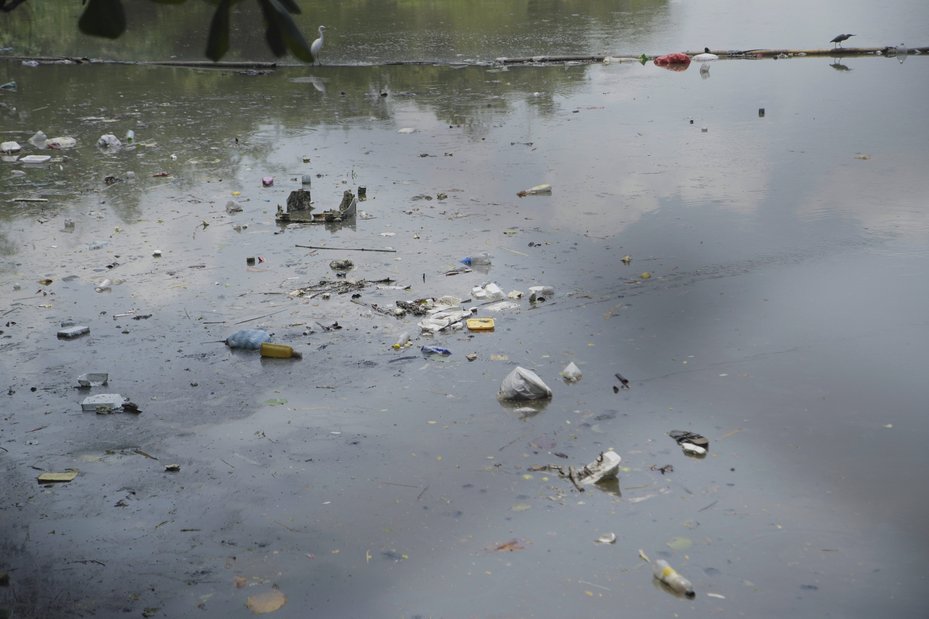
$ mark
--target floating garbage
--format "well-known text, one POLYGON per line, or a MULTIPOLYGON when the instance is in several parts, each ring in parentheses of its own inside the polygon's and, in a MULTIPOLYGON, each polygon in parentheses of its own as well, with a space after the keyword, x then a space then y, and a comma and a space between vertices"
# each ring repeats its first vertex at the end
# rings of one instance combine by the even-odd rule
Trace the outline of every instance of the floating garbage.
POLYGON ((61 136, 53 138, 47 140, 46 144, 49 149, 68 149, 76 146, 76 139, 72 137, 61 136))
POLYGON ((495 328, 495 320, 492 318, 468 318, 466 321, 467 328, 471 331, 493 331, 495 328))
POLYGON ((431 312, 430 315, 422 319, 418 325, 423 331, 433 333, 449 328, 461 328, 461 321, 465 318, 470 315, 470 312, 460 309, 441 309, 431 312))
POLYGON ((84 325, 72 325, 61 328, 57 333, 57 338, 68 339, 72 339, 86 334, 90 332, 89 327, 84 325))
POLYGON ((449 349, 437 346, 421 346, 421 352, 426 355, 434 355, 449 356, 453 353, 449 349))
POLYGON ((596 460, 587 465, 577 472, 577 477, 581 484, 590 485, 616 478, 618 474, 619 466, 621 462, 621 457, 614 450, 609 450, 600 453, 596 460))
POLYGON ((503 379, 497 398, 505 400, 523 400, 546 399, 552 397, 552 391, 536 373, 530 370, 517 366, 503 379))
POLYGON ((39 130, 29 139, 30 143, 37 148, 43 149, 47 147, 47 135, 43 131, 39 130))
POLYGON ((260 344, 260 356, 268 358, 291 358, 300 359, 302 358, 302 354, 291 347, 287 345, 264 342, 260 344))
POLYGON ((681 575, 664 560, 658 559, 653 564, 653 573, 655 578, 666 585, 677 594, 692 598, 696 596, 691 582, 686 578, 681 575))
POLYGON ((91 373, 84 373, 77 377, 77 381, 80 388, 86 388, 104 386, 108 384, 108 373, 93 372, 91 373))
POLYGON ((674 71, 683 71, 687 69, 691 61, 691 57, 685 53, 681 52, 678 52, 659 56, 654 59, 654 65, 662 67, 674 71))
POLYGON ((552 185, 545 183, 547 184, 540 184, 518 192, 517 195, 519 197, 524 197, 534 195, 551 195, 552 191, 552 185))
POLYGON ((471 293, 473 298, 485 301, 493 301, 505 299, 505 294, 501 288, 495 283, 491 282, 481 286, 477 286, 473 288, 471 293))
MULTIPOLYGON (((579 492, 585 492, 586 486, 614 480, 618 477, 618 472, 621 458, 614 450, 609 450, 600 453, 595 461, 579 469, 573 466, 551 465, 534 466, 529 468, 530 471, 546 471, 555 472, 561 477, 569 480, 579 492)), ((532 414, 538 411, 531 409, 532 414)), ((566 457, 562 454, 555 454, 566 457)))
POLYGON ((85 398, 81 404, 83 411, 89 411, 104 414, 121 411, 128 400, 120 394, 96 394, 85 398))
POLYGON ((530 294, 529 299, 530 303, 543 302, 548 298, 554 295, 554 288, 551 286, 532 286, 528 288, 530 294))
POLYGON ((700 457, 705 456, 708 450, 709 444, 708 439, 701 435, 696 433, 685 431, 673 430, 667 433, 673 439, 680 445, 685 454, 700 457))
POLYGON ((332 260, 329 264, 330 269, 338 271, 346 271, 351 270, 354 266, 353 262, 348 259, 343 259, 339 260, 332 260))
POLYGON ((238 348, 252 350, 256 350, 260 348, 263 343, 270 341, 271 337, 269 333, 265 331, 256 329, 246 329, 235 332, 223 341, 226 345, 234 349, 238 348))
POLYGON ((0 143, 0 152, 6 154, 10 154, 18 152, 21 150, 21 146, 15 141, 8 141, 0 143))
POLYGON ((492 256, 484 251, 478 254, 467 256, 458 261, 468 266, 473 266, 490 265, 492 261, 492 256))
POLYGON ((99 137, 96 145, 103 149, 117 149, 121 148, 122 144, 120 140, 116 136, 112 134, 105 134, 99 137))
POLYGON ((411 338, 409 333, 403 332, 391 346, 393 349, 398 350, 408 347, 412 345, 411 338))
POLYGON ((45 472, 37 476, 37 480, 39 484, 56 483, 66 483, 74 480, 78 476, 79 471, 75 469, 68 469, 62 472, 45 472))
POLYGON ((571 383, 577 382, 581 379, 582 375, 581 371, 577 365, 572 361, 562 370, 561 375, 566 382, 571 383))
POLYGON ((51 156, 47 155, 30 155, 22 157, 18 160, 20 163, 33 164, 39 164, 46 163, 51 160, 51 156))
POLYGON ((264 176, 266 177, 262 177, 261 181, 263 187, 269 187, 273 186, 274 180, 275 179, 271 176, 264 176))
POLYGON ((709 62, 718 60, 719 56, 710 52, 709 48, 705 47, 704 52, 699 54, 694 55, 692 59, 698 62, 709 62))
POLYGON ((272 613, 278 610, 286 604, 286 596, 276 587, 266 592, 249 596, 246 601, 247 608, 254 614, 267 614, 272 613))

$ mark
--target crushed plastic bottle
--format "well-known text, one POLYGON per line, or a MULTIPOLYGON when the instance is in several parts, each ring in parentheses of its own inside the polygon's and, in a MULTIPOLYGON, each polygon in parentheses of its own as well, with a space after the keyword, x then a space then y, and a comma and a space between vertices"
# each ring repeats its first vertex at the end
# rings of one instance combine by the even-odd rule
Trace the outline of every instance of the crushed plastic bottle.
POLYGON ((424 346, 420 348, 422 353, 428 355, 437 355, 448 356, 452 354, 452 353, 449 349, 437 346, 424 346))
POLYGON ((653 573, 655 578, 670 587, 674 592, 685 596, 691 598, 695 597, 695 593, 691 582, 686 578, 681 575, 664 560, 656 560, 653 564, 653 573))
POLYGON ((552 186, 548 183, 544 184, 536 185, 525 190, 517 192, 517 197, 524 197, 532 195, 551 195, 552 191, 552 186))
POLYGON ((468 266, 490 265, 492 261, 492 256, 485 252, 481 252, 481 253, 464 257, 459 262, 468 266))

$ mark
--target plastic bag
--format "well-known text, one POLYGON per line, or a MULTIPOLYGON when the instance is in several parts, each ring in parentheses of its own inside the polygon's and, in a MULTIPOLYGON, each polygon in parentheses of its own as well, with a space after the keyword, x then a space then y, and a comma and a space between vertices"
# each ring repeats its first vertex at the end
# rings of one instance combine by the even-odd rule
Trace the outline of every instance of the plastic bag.
POLYGON ((578 381, 581 379, 582 375, 581 371, 578 367, 574 362, 571 362, 562 370, 561 375, 566 382, 573 383, 578 381))
POLYGON ((535 372, 521 367, 517 367, 502 380, 498 398, 508 400, 523 400, 546 399, 552 397, 552 391, 535 372))
POLYGON ((251 329, 237 331, 225 339, 225 344, 231 348, 237 348, 253 350, 259 349, 262 343, 270 341, 271 337, 269 333, 263 330, 251 329))

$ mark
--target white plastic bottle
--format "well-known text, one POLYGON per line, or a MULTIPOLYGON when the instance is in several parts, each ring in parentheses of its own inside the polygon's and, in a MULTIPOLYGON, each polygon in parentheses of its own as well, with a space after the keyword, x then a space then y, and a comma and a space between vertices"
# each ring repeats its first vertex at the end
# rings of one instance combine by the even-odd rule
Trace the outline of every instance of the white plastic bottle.
POLYGON ((398 338, 396 342, 391 347, 398 350, 406 347, 411 346, 411 339, 409 333, 403 332, 398 338))
POLYGON ((695 594, 693 587, 690 581, 681 575, 664 560, 656 560, 653 564, 653 571, 655 578, 669 586, 674 592, 684 595, 689 598, 693 598, 695 594))

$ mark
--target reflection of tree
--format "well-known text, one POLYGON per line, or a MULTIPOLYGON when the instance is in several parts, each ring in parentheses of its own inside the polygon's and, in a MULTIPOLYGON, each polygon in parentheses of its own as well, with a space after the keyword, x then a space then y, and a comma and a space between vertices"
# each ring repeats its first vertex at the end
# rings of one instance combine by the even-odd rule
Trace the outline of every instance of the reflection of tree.
MULTIPOLYGON (((276 136, 298 136, 312 130, 391 122, 397 109, 414 107, 477 140, 488 133, 499 115, 508 112, 514 101, 528 100, 541 116, 556 112, 556 95, 585 80, 585 67, 524 67, 502 70, 473 66, 456 68, 431 65, 372 67, 327 67, 324 73, 327 87, 322 93, 303 77, 321 72, 310 67, 292 67, 257 75, 240 71, 128 65, 47 65, 21 73, 15 105, 24 112, 17 124, 43 130, 49 137, 70 136, 78 140, 76 148, 51 153, 63 161, 28 170, 22 181, 0 186, 0 202, 26 194, 54 198, 48 207, 85 201, 105 203, 127 222, 145 217, 139 210, 143 189, 181 196, 180 200, 203 200, 204 183, 242 177, 242 170, 274 167, 281 174, 276 136), (130 128, 135 132, 136 145, 103 151, 95 145, 102 134, 112 133, 122 140, 130 128), (121 180, 108 186, 107 176, 121 180), (154 179, 153 175, 163 172, 170 176, 154 179)), ((24 145, 23 155, 36 152, 27 142, 33 130, 14 137, 24 145)), ((12 210, 0 209, 0 216, 17 216, 12 210)))
MULTIPOLYGON (((313 34, 322 22, 333 28, 327 32, 326 64, 371 64, 398 61, 489 61, 501 56, 517 57, 544 54, 597 54, 619 41, 631 41, 654 27, 652 23, 665 17, 668 0, 623 0, 619 2, 544 0, 478 0, 460 1, 406 0, 401 3, 376 0, 322 0, 297 2, 305 11, 293 17, 300 31, 313 34)), ((0 33, 0 47, 13 46, 20 55, 71 56, 117 59, 202 59, 215 3, 186 1, 178 8, 156 2, 126 1, 127 33, 113 41, 81 35, 76 26, 82 10, 80 2, 28 2, 3 17, 7 23, 0 33)), ((255 2, 242 2, 234 5, 231 15, 232 41, 227 60, 273 60, 260 27, 263 18, 255 2)))
POLYGON ((7 238, 5 234, 0 233, 0 255, 5 256, 11 256, 16 253, 16 249, 14 244, 7 238))

